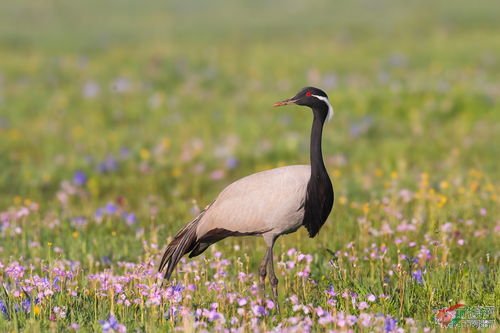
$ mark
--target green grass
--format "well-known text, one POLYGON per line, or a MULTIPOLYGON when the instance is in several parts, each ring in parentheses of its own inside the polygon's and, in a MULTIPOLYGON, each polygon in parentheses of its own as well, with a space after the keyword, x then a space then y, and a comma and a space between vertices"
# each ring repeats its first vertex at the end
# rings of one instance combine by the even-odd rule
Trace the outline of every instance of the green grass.
MULTIPOLYGON (((279 239, 274 253, 278 259, 305 264, 285 255, 290 247, 313 255, 310 280, 296 277, 299 268, 288 270, 279 265, 281 313, 272 312, 256 324, 263 330, 297 325, 288 319, 311 317, 314 331, 322 328, 317 315, 298 314, 288 299, 297 294, 300 305, 325 308, 334 315, 342 311, 357 316, 363 312, 341 293, 358 293, 358 303, 372 293, 378 298, 365 312, 395 317, 407 329, 404 318, 414 318, 416 328, 433 327, 433 310, 461 302, 473 306, 495 306, 498 323, 500 305, 498 243, 500 108, 498 103, 500 75, 500 23, 495 14, 500 7, 492 2, 362 1, 332 3, 328 1, 220 2, 101 1, 67 2, 16 1, 0 3, 0 209, 8 223, 0 221, 0 281, 5 287, 0 299, 11 305, 10 318, 0 316, 0 330, 53 331, 66 329, 76 321, 85 332, 100 329, 99 321, 114 313, 129 331, 161 331, 194 324, 188 315, 179 321, 163 316, 173 301, 163 301, 161 306, 117 305, 118 295, 99 295, 99 288, 88 275, 107 270, 120 277, 131 273, 118 262, 145 263, 142 272, 175 232, 192 218, 196 207, 208 204, 230 182, 251 173, 280 165, 308 163, 311 113, 299 107, 273 109, 271 105, 309 84, 327 90, 336 113, 324 132, 324 154, 337 196, 333 212, 317 238, 309 239, 305 230, 279 239), (68 261, 79 261, 78 275, 68 279, 68 289, 75 290, 76 296, 64 290, 44 299, 38 310, 16 312, 11 308, 29 295, 14 293, 25 283, 8 275, 6 268, 15 261, 26 267, 24 278, 50 275, 58 264, 69 270, 68 261), (139 222, 129 227, 117 214, 96 222, 95 211, 109 202, 121 203, 121 210, 135 213, 139 222), (110 155, 119 162, 116 170, 101 173, 98 166, 110 155), (78 169, 89 177, 84 186, 67 189, 78 169), (335 305, 329 304, 324 291, 332 284, 338 294, 335 305), (412 263, 407 257, 416 257, 424 245, 432 257, 412 263), (66 318, 52 318, 55 306, 67 306, 66 318), (387 247, 384 256, 369 258, 374 248, 387 247), (411 274, 416 270, 423 270, 423 283, 417 283, 411 274), (28 216, 14 218, 24 207, 31 207, 28 216), (227 158, 238 159, 237 168, 227 167, 227 158), (85 217, 84 226, 75 225, 74 217, 85 217), (213 171, 223 172, 223 179, 213 179, 213 171), (413 221, 414 230, 400 230, 413 221)), ((199 290, 186 292, 181 302, 187 312, 208 308, 216 300, 228 326, 233 315, 245 331, 251 330, 251 315, 238 316, 237 305, 228 301, 228 292, 257 301, 251 290, 256 277, 238 283, 238 272, 255 273, 265 245, 259 238, 226 239, 196 262, 202 280, 195 282, 196 273, 177 273, 178 282, 199 285, 199 290), (223 294, 200 282, 214 281, 215 250, 233 263, 227 267, 223 294)), ((145 274, 123 285, 129 298, 147 300, 149 296, 137 295, 137 284, 151 284, 154 279, 145 274)), ((220 323, 209 323, 208 329, 216 329, 220 323)))

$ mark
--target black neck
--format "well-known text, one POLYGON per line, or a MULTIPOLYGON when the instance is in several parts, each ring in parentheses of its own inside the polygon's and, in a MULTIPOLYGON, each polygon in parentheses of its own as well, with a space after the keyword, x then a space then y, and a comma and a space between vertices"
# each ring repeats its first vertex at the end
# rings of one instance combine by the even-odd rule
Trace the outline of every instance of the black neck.
POLYGON ((311 176, 318 176, 324 173, 328 178, 328 175, 324 164, 322 152, 322 134, 325 118, 319 110, 313 109, 314 118, 313 120, 311 132, 310 149, 311 176))
POLYGON ((317 109, 313 109, 314 117, 312 125, 310 147, 311 177, 308 183, 304 208, 304 217, 303 224, 308 230, 310 237, 314 237, 325 222, 332 208, 334 199, 333 188, 325 166, 322 154, 322 136, 323 126, 326 118, 327 110, 317 109))

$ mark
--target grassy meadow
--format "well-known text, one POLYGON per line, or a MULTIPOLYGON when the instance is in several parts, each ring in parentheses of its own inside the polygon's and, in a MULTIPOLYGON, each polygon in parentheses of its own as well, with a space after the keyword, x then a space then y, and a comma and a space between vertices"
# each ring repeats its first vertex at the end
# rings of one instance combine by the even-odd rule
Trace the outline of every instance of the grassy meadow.
POLYGON ((434 320, 435 310, 461 303, 471 306, 494 306, 496 326, 500 317, 499 233, 500 79, 500 4, 492 1, 278 1, 41 1, 1 1, 0 7, 0 331, 158 332, 173 331, 279 332, 330 331, 388 332, 441 330, 434 320), (200 257, 182 261, 169 284, 158 286, 155 265, 166 243, 229 183, 248 174, 283 165, 308 163, 311 111, 295 106, 273 109, 273 102, 292 96, 305 85, 318 86, 328 93, 336 114, 323 133, 323 152, 336 194, 333 212, 317 237, 310 240, 305 229, 279 239, 274 251, 279 284, 279 313, 268 289, 264 297, 258 290, 257 268, 266 248, 262 238, 232 238, 216 244, 200 257))

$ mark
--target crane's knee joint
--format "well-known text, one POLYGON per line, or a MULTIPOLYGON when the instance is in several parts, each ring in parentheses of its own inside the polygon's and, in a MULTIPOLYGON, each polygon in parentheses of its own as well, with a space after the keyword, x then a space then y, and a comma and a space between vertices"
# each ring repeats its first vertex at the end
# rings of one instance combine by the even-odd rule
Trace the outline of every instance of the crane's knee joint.
POLYGON ((264 265, 260 266, 259 271, 260 276, 265 278, 267 274, 266 267, 267 266, 264 265))
POLYGON ((276 276, 275 277, 274 275, 270 277, 270 282, 271 286, 275 287, 276 286, 277 286, 279 281, 276 276))

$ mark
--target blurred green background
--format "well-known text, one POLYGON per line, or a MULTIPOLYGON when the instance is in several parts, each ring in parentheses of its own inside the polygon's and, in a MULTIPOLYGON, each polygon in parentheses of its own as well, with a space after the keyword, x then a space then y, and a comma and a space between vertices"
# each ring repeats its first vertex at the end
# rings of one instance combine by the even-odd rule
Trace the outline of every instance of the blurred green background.
MULTIPOLYGON (((170 187, 165 166, 176 164, 177 154, 189 141, 199 137, 205 144, 200 158, 212 166, 218 163, 212 151, 233 135, 240 139, 232 152, 243 164, 234 173, 243 175, 266 164, 307 162, 309 115, 301 110, 274 110, 269 106, 275 101, 291 95, 304 85, 316 85, 328 91, 337 114, 325 134, 325 154, 344 156, 348 160, 347 179, 336 182, 355 182, 353 165, 363 169, 434 171, 447 174, 455 169, 480 168, 497 178, 498 118, 500 23, 495 14, 500 6, 492 1, 404 1, 251 1, 218 1, 206 3, 195 1, 92 1, 78 2, 56 1, 17 1, 0 3, 0 178, 1 204, 6 205, 16 195, 39 199, 53 193, 60 180, 68 177, 77 168, 86 168, 86 157, 101 158, 124 147, 136 152, 150 147, 166 136, 172 152, 158 169, 153 169, 153 180, 130 181, 128 191, 145 193, 170 187), (258 154, 263 139, 271 145, 265 154, 258 154)), ((186 197, 202 196, 189 188, 186 197)))

